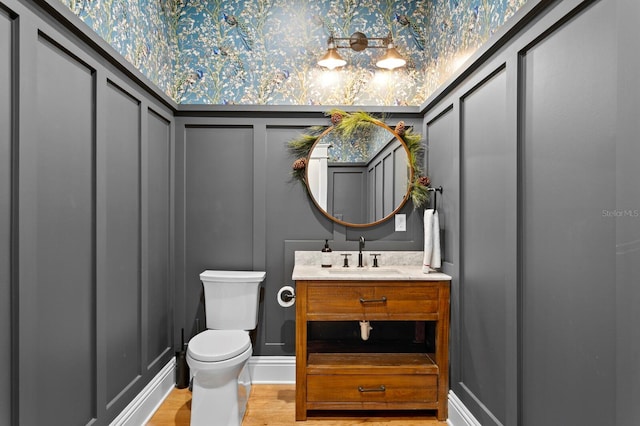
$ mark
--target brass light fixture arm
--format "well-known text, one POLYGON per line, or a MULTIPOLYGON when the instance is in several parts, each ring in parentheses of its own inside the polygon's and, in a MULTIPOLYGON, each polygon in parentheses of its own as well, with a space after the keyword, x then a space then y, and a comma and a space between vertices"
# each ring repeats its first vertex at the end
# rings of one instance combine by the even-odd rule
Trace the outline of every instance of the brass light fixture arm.
POLYGON ((361 51, 367 48, 387 48, 390 43, 392 43, 392 37, 390 32, 386 37, 368 37, 364 34, 360 32, 355 32, 349 37, 337 37, 333 34, 329 35, 328 44, 333 44, 338 49, 343 49, 350 48, 356 51, 361 51), (380 42, 380 44, 369 45, 371 41, 380 42), (348 45, 341 45, 337 42, 348 42, 348 45))

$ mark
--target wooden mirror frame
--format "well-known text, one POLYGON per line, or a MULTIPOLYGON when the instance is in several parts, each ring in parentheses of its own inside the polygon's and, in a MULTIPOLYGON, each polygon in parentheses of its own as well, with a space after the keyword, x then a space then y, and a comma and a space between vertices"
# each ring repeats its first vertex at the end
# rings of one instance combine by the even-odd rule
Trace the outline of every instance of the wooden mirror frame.
POLYGON ((382 218, 372 222, 360 223, 347 222, 334 216, 319 204, 312 190, 309 185, 309 165, 311 160, 311 156, 315 147, 322 142, 323 137, 336 130, 336 126, 331 126, 321 133, 311 147, 307 157, 307 166, 305 169, 305 183, 309 196, 314 204, 323 215, 334 222, 348 227, 361 228, 374 226, 382 223, 388 220, 401 210, 405 205, 411 195, 411 190, 415 172, 411 160, 411 153, 406 143, 396 132, 383 122, 378 120, 371 120, 369 125, 375 125, 389 132, 393 139, 397 140, 403 148, 406 155, 406 162, 409 173, 408 179, 406 185, 406 191, 398 205, 394 207, 393 211, 382 218))
POLYGON ((295 159, 292 165, 292 178, 303 184, 306 191, 314 204, 323 215, 334 222, 345 226, 358 228, 374 226, 386 221, 404 207, 410 197, 414 208, 423 208, 429 202, 430 186, 430 180, 428 176, 424 176, 421 165, 424 147, 421 135, 413 132, 412 127, 406 127, 404 121, 399 121, 393 129, 382 121, 362 111, 348 112, 338 109, 332 109, 324 114, 331 117, 332 127, 316 126, 307 128, 305 132, 287 143, 287 148, 289 152, 295 159), (388 131, 403 147, 408 157, 409 177, 407 192, 404 196, 402 202, 390 213, 381 219, 372 222, 359 224, 349 222, 336 218, 319 205, 312 193, 308 183, 308 172, 307 167, 311 154, 319 139, 332 131, 339 131, 348 134, 353 132, 362 125, 376 125, 388 131))

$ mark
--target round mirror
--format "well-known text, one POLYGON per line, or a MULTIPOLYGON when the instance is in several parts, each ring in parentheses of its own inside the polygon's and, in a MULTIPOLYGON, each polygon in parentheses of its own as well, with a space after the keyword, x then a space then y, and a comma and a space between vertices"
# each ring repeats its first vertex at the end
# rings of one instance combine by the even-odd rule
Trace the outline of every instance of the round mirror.
POLYGON ((335 127, 330 127, 319 136, 308 153, 306 168, 306 185, 313 201, 323 214, 335 222, 352 227, 362 227, 376 225, 390 218, 403 207, 410 195, 411 183, 413 179, 413 170, 411 166, 409 149, 403 140, 392 129, 382 122, 376 120, 359 125, 354 131, 344 132, 335 127))

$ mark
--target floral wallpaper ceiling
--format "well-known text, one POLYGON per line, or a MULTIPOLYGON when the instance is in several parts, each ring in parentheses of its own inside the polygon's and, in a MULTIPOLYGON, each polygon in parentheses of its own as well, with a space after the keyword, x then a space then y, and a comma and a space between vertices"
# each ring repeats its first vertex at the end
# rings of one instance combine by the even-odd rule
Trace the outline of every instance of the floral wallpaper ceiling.
POLYGON ((421 105, 457 68, 528 0, 326 0, 308 1, 286 0, 60 0, 153 82, 178 103, 189 104, 313 105, 421 105), (348 37, 357 30, 371 37, 384 37, 391 33, 397 49, 407 60, 407 67, 391 71, 376 69, 374 62, 384 49, 367 49, 361 52, 339 48, 339 53, 349 62, 341 69, 330 71, 316 66, 317 59, 327 50, 327 36, 348 37))
POLYGON ((127 60, 137 68, 163 91, 169 95, 174 82, 175 60, 178 56, 176 40, 176 26, 179 16, 176 9, 171 9, 172 0, 59 0, 65 5, 127 60))

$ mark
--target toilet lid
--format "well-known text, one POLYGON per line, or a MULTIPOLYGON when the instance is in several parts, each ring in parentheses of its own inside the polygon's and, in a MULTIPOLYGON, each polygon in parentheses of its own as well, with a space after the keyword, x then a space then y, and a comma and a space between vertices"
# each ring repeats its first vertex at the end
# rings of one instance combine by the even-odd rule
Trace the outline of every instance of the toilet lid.
POLYGON ((204 362, 211 362, 227 360, 236 356, 247 350, 251 345, 249 334, 243 330, 206 330, 194 337, 189 341, 187 351, 193 359, 204 362))

